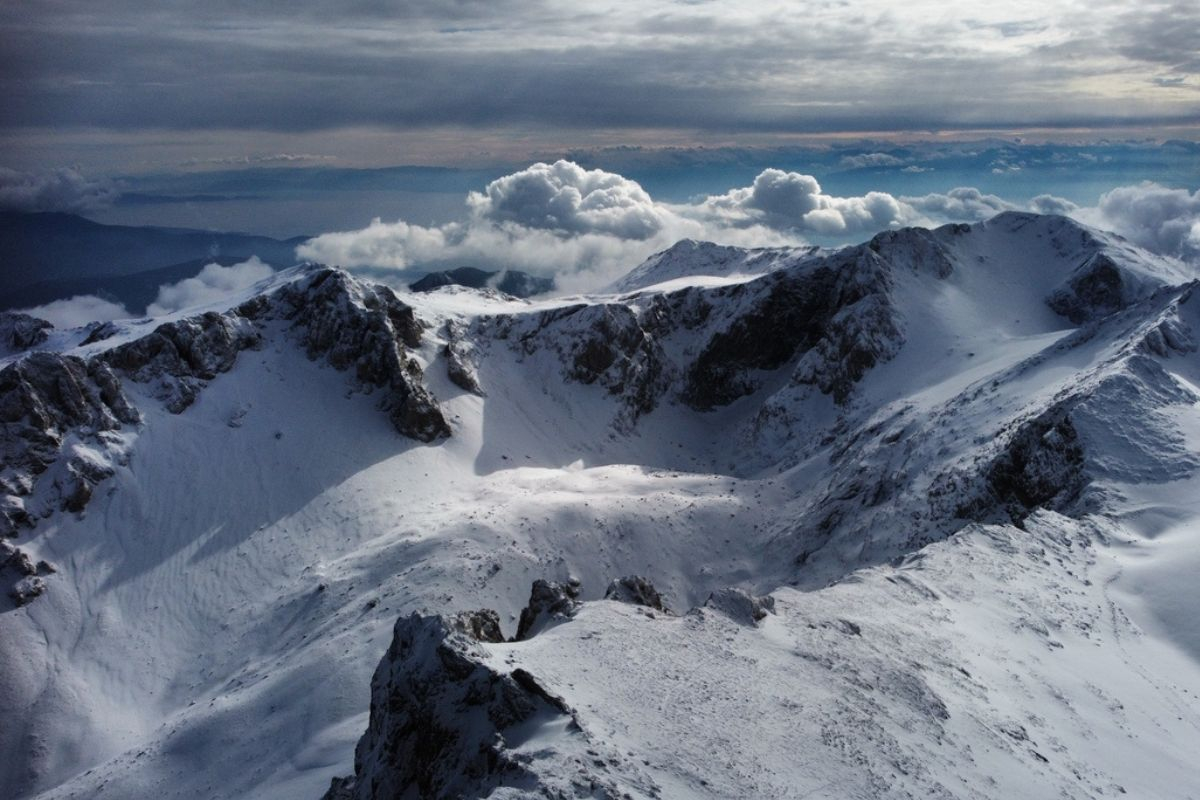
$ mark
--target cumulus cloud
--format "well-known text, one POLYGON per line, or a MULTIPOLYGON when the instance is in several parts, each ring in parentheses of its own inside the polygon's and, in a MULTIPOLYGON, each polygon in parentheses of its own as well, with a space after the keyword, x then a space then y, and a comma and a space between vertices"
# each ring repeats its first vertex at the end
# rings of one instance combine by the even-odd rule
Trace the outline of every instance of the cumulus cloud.
POLYGON ((973 187, 959 187, 944 193, 933 193, 917 197, 903 197, 903 201, 912 208, 931 219, 949 221, 977 221, 985 219, 1003 211, 1019 209, 1019 206, 992 194, 986 194, 973 187))
POLYGON ((39 173, 28 173, 0 167, 0 210, 27 212, 82 212, 109 204, 117 197, 118 193, 112 183, 88 179, 73 168, 61 168, 39 173))
POLYGON ((22 313, 48 321, 57 328, 64 329, 80 327, 92 322, 103 322, 118 319, 126 319, 133 316, 124 306, 93 295, 80 295, 65 299, 58 300, 39 306, 21 310, 22 313))
POLYGON ((477 217, 498 223, 510 222, 524 227, 573 234, 603 233, 626 239, 649 239, 665 226, 663 214, 639 184, 620 175, 596 169, 587 170, 570 161, 560 160, 553 164, 539 163, 491 182, 483 193, 471 192, 467 202, 477 217))
POLYGON ((827 194, 814 176, 774 169, 762 170, 751 184, 685 203, 669 204, 654 200, 638 183, 615 173, 586 169, 568 161, 541 163, 498 179, 467 197, 468 216, 464 221, 432 226, 376 219, 362 230, 325 233, 298 247, 298 258, 352 268, 408 269, 466 265, 554 274, 560 286, 571 291, 590 289, 611 281, 651 254, 687 237, 741 246, 802 245, 809 236, 828 243, 857 241, 881 230, 911 225, 933 226, 949 222, 977 222, 1009 209, 1073 215, 1088 223, 1115 230, 1163 252, 1181 252, 1200 240, 1195 228, 1197 195, 1150 185, 1133 194, 1114 190, 1097 209, 1082 209, 1066 199, 1044 194, 1020 204, 969 186, 918 196, 898 196, 878 191, 846 197, 827 194))
POLYGON ((1083 221, 1119 233, 1135 243, 1157 252, 1190 260, 1200 260, 1200 191, 1190 192, 1185 189, 1173 189, 1155 183, 1147 182, 1139 185, 1116 188, 1101 196, 1097 207, 1079 210, 1076 214, 1083 221))
POLYGON ((773 169, 761 171, 751 186, 733 189, 724 194, 707 197, 697 208, 685 212, 706 216, 714 221, 733 226, 757 224, 776 229, 830 235, 872 231, 916 222, 916 215, 911 207, 886 192, 872 192, 856 197, 838 197, 825 194, 816 178, 810 175, 773 169))
POLYGON ((156 300, 147 307, 147 316, 158 316, 184 309, 215 302, 248 288, 273 274, 274 270, 255 256, 248 260, 228 267, 213 262, 204 266, 196 276, 175 283, 160 285, 156 300))
POLYGON ((1041 214, 1049 214, 1065 216, 1074 212, 1080 207, 1075 203, 1066 199, 1047 194, 1043 194, 1032 198, 1029 204, 1031 210, 1041 214))
POLYGON ((688 209, 656 202, 639 184, 620 175, 599 170, 587 170, 569 161, 540 163, 497 180, 467 197, 468 220, 433 227, 375 219, 364 230, 324 233, 297 248, 300 259, 351 267, 405 269, 416 266, 463 264, 555 274, 559 285, 567 289, 591 288, 614 279, 650 255, 687 237, 741 245, 782 245, 803 243, 798 235, 759 224, 721 225, 687 214, 688 209))

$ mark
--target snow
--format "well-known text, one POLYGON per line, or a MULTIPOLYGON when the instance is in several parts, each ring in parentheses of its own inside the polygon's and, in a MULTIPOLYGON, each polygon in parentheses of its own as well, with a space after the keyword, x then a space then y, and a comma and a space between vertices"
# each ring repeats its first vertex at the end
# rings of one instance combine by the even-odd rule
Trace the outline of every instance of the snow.
MULTIPOLYGON (((124 383, 145 421, 121 432, 129 456, 80 514, 54 513, 16 541, 31 556, 57 565, 44 597, 0 615, 0 796, 23 798, 314 798, 353 767, 353 747, 366 727, 371 678, 399 615, 493 608, 510 636, 534 579, 581 579, 586 602, 576 617, 521 643, 482 645, 496 670, 525 669, 577 711, 582 734, 554 716, 506 735, 549 785, 570 789, 575 759, 610 758, 606 774, 634 797, 1190 797, 1200 792, 1193 756, 1200 746, 1200 627, 1196 626, 1200 375, 1195 352, 1150 357, 1135 345, 1162 317, 1197 326, 1197 301, 1159 294, 1086 329, 1075 329, 1044 301, 1096 247, 1126 260, 1150 288, 1184 282, 1181 267, 1052 219, 1005 215, 961 233, 939 231, 955 270, 940 277, 915 258, 894 269, 890 298, 903 326, 904 346, 866 373, 844 406, 793 378, 794 361, 762 375, 754 393, 706 413, 678 401, 679 371, 749 306, 762 275, 809 268, 828 253, 718 250, 699 260, 655 258, 607 295, 525 301, 459 288, 399 296, 429 325, 416 358, 454 433, 431 446, 400 437, 370 395, 350 389, 346 376, 308 358, 278 322, 180 414, 170 414, 143 384, 124 383), (927 491, 951 474, 965 493, 1020 426, 1055 403, 1073 404, 1095 507, 1037 511, 1019 527, 939 518, 927 491), (640 321, 667 292, 715 299, 710 318, 653 335, 667 368, 658 405, 630 420, 619 393, 565 378, 564 354, 589 323, 570 320, 539 335, 545 314, 575 306, 623 305, 640 321), (753 627, 699 605, 728 585, 774 597, 777 611, 753 627), (457 388, 445 372, 447 322, 469 331, 484 397, 457 388), (611 579, 646 574, 677 616, 600 599, 611 579), (819 523, 832 508, 848 515, 823 535, 819 523), (869 486, 896 489, 871 506, 869 486)), ((87 357, 147 334, 162 320, 118 322, 112 338, 81 347, 82 332, 54 332, 46 347, 87 357)), ((298 267, 219 303, 170 316, 224 310, 305 274, 298 267)))

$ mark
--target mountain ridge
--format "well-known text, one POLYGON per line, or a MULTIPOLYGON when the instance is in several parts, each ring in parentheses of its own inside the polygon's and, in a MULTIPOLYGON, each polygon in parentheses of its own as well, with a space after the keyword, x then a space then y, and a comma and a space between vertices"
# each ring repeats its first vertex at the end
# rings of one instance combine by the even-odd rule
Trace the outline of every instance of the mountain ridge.
MULTIPOLYGON (((11 683, 1 697, 25 728, 0 735, 0 763, 27 765, 14 796, 310 796, 361 797, 418 779, 384 756, 427 713, 444 733, 419 749, 420 791, 499 797, 584 793, 639 797, 785 796, 788 790, 895 797, 1116 796, 1123 793, 1187 796, 1190 743, 1200 728, 1200 645, 1148 580, 1187 598, 1189 499, 1200 473, 1200 311, 1194 271, 1063 219, 1017 214, 970 226, 898 231, 841 251, 728 251, 730 264, 758 258, 779 267, 751 275, 700 259, 692 273, 616 294, 520 301, 474 293, 399 294, 317 266, 288 271, 218 307, 153 322, 117 323, 106 340, 49 340, 65 370, 109 369, 139 419, 100 432, 114 456, 80 508, 38 507, 16 540, 12 580, 39 579, 40 595, 0 615, 11 683), (421 390, 449 436, 405 438, 386 406, 392 374, 421 390), (154 640, 71 613, 82 602, 151 627, 154 640), (540 579, 578 592, 562 603, 529 590, 540 579), (379 336, 408 365, 376 371, 379 336), (215 758, 230 766, 220 784, 193 781, 215 758), (505 642, 528 605, 536 634, 505 642), (634 574, 642 589, 605 594, 611 581, 634 574), (182 360, 146 360, 166 339, 182 360), (63 756, 33 754, 35 741, 56 741, 63 756), (24 568, 41 560, 59 571, 31 576, 24 568), (79 686, 107 686, 79 707, 79 686), (656 596, 659 607, 618 601, 656 596)), ((47 418, 38 430, 53 446, 34 486, 61 489, 103 450, 80 427, 47 418)), ((17 382, 3 421, 29 420, 31 389, 17 382)), ((35 356, 0 361, 5 378, 35 356)))

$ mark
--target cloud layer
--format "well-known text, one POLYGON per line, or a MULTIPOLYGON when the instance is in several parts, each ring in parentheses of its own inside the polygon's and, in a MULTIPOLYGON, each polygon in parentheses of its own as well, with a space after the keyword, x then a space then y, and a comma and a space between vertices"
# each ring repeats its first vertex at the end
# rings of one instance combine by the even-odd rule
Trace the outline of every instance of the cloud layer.
POLYGON ((433 227, 376 219, 365 229, 322 234, 298 248, 299 258, 353 268, 409 269, 467 265, 501 269, 514 268, 555 275, 562 287, 583 290, 602 286, 657 251, 685 237, 746 246, 801 245, 814 238, 825 243, 858 241, 882 230, 904 226, 981 221, 1007 209, 1066 214, 1122 234, 1155 251, 1190 259, 1200 244, 1200 194, 1150 184, 1114 190, 1103 196, 1096 207, 1082 208, 1061 198, 1043 194, 1020 204, 967 186, 918 196, 898 196, 875 190, 851 197, 827 194, 814 176, 768 168, 760 172, 751 184, 683 203, 658 202, 636 182, 617 174, 562 161, 536 164, 496 180, 467 196, 467 220, 433 227))
POLYGON ((804 4, 803 13, 779 3, 728 4, 650 0, 611 0, 602 11, 524 0, 392 3, 369 0, 330 7, 318 0, 299 0, 284 7, 219 0, 199 4, 116 1, 99 6, 82 0, 31 0, 0 5, 0 49, 5 54, 0 96, 5 112, 0 128, 108 128, 114 130, 306 130, 380 126, 398 129, 445 126, 491 129, 501 125, 580 131, 602 128, 775 132, 928 130, 934 128, 1100 125, 1195 119, 1196 47, 1200 8, 1182 0, 1159 1, 1131 11, 1129 4, 964 0, 948 15, 941 0, 908 0, 901 13, 892 0, 804 4))
POLYGON ((102 322, 120 319, 127 319, 132 316, 124 306, 93 295, 79 295, 66 299, 58 300, 39 306, 21 310, 22 313, 48 321, 57 328, 66 329, 80 327, 92 322, 102 322))
POLYGON ((28 173, 0 167, 0 210, 28 212, 68 212, 75 213, 87 211, 110 204, 119 194, 110 182, 87 179, 75 169, 64 168, 38 173, 28 173))
POLYGON ((226 267, 216 263, 211 263, 203 267, 195 277, 185 279, 173 284, 160 285, 156 300, 148 306, 146 312, 150 316, 159 316, 181 310, 218 301, 250 287, 274 274, 274 270, 255 256, 246 261, 226 267))

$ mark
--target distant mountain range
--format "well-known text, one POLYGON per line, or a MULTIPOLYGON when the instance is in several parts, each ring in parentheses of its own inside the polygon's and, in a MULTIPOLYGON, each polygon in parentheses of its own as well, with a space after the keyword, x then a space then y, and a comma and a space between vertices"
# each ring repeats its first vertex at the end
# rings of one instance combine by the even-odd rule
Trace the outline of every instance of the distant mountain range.
POLYGON ((249 234, 171 228, 104 225, 73 214, 0 212, 0 309, 29 306, 80 293, 101 293, 131 306, 145 305, 159 284, 194 275, 202 265, 215 261, 226 265, 254 256, 278 268, 295 264, 295 248, 309 237, 280 240, 249 234))

